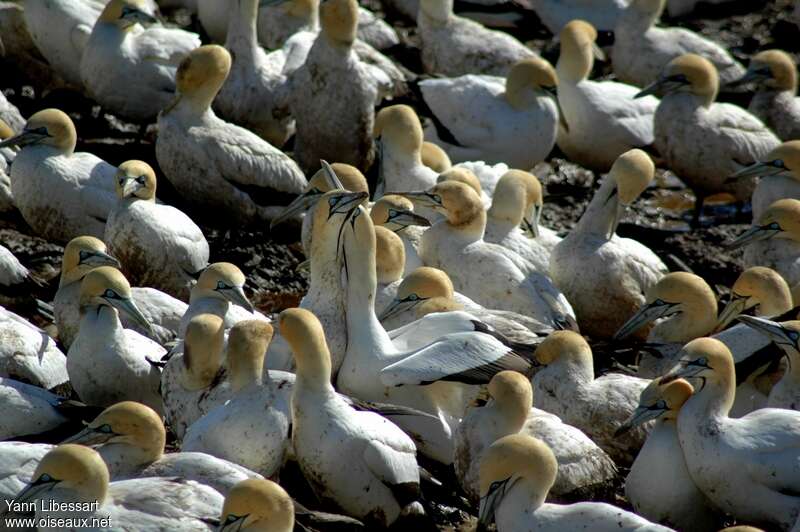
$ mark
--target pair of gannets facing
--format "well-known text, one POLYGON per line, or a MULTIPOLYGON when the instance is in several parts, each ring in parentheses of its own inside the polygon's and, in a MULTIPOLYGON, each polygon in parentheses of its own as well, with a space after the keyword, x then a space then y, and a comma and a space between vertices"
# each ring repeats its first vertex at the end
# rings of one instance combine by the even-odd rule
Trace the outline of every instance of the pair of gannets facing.
POLYGON ((8 377, 48 389, 52 389, 67 382, 66 359, 64 355, 47 333, 16 314, 0 306, 0 376, 8 377))
POLYGON ((64 243, 77 236, 90 235, 102 238, 106 219, 115 204, 113 177, 116 171, 114 167, 90 153, 74 152, 77 140, 75 127, 71 119, 64 113, 56 109, 46 109, 31 116, 19 134, 0 143, 0 147, 17 146, 23 148, 17 155, 11 168, 11 184, 15 204, 27 222, 38 235, 48 240, 64 243))
POLYGON ((738 201, 747 200, 752 193, 754 185, 750 180, 729 183, 725 180, 738 169, 736 161, 747 164, 760 159, 780 144, 780 140, 757 118, 738 106, 715 102, 719 87, 719 76, 713 64, 699 55, 685 54, 670 61, 658 79, 637 95, 659 94, 662 98, 654 118, 656 147, 670 169, 692 189, 696 196, 695 220, 699 219, 704 197, 723 191, 731 192, 738 201))
POLYGON ((654 98, 635 100, 637 89, 630 85, 606 81, 598 82, 587 79, 592 69, 595 55, 602 57, 602 53, 596 45, 597 32, 593 26, 583 20, 573 20, 560 31, 561 50, 556 69, 558 76, 558 98, 567 129, 560 125, 557 142, 558 146, 571 160, 596 171, 607 171, 619 156, 632 148, 642 148, 653 144, 653 118, 659 101, 654 98))
POLYGON ((234 223, 250 223, 274 217, 280 210, 273 205, 284 203, 283 195, 301 193, 307 183, 297 164, 281 151, 248 130, 219 119, 211 108, 211 104, 225 81, 231 66, 231 55, 223 48, 214 44, 194 49, 182 62, 177 73, 177 95, 172 104, 159 115, 158 124, 159 133, 156 143, 156 156, 165 176, 193 207, 207 210, 234 223))
POLYGON ((800 140, 784 142, 753 164, 738 171, 730 177, 728 181, 761 176, 753 192, 751 201, 754 220, 759 220, 767 208, 776 201, 789 198, 800 199, 800 140))
POLYGON ((606 503, 584 502, 566 505, 545 503, 548 493, 558 478, 559 464, 551 449, 542 441, 525 434, 512 434, 494 442, 486 451, 480 465, 480 496, 479 523, 485 526, 496 522, 498 532, 520 532, 578 530, 583 529, 601 532, 618 532, 622 531, 653 532, 672 530, 653 523, 637 515, 606 503))
POLYGON ((81 59, 81 77, 86 88, 95 100, 108 110, 120 116, 139 122, 151 120, 174 99, 176 69, 183 58, 201 43, 198 35, 176 28, 167 28, 156 25, 157 19, 144 11, 144 0, 110 0, 95 24, 81 59))
POLYGON ((644 301, 643 294, 668 271, 662 261, 647 247, 634 240, 618 237, 615 232, 624 208, 635 200, 653 179, 654 165, 649 156, 640 150, 632 150, 620 156, 596 193, 575 228, 553 249, 550 259, 550 273, 555 283, 573 305, 582 331, 594 337, 609 338, 644 301), (587 272, 602 272, 602 283, 587 272))
POLYGON ((612 55, 614 72, 621 81, 639 86, 644 86, 656 80, 665 66, 673 59, 686 53, 694 53, 704 57, 714 64, 718 71, 721 84, 725 85, 738 79, 745 74, 745 68, 733 58, 728 51, 714 42, 694 32, 678 27, 661 28, 655 26, 665 7, 667 0, 633 0, 619 19, 614 33, 615 37, 612 55))

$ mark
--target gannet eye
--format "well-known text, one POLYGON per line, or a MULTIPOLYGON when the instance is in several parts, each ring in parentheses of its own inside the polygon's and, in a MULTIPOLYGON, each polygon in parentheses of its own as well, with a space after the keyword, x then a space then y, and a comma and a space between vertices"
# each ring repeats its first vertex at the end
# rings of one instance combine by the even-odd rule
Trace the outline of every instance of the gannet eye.
POLYGON ((393 209, 389 209, 388 214, 390 219, 398 216, 399 214, 399 212, 393 209))
POLYGON ((216 289, 218 290, 222 290, 228 288, 226 284, 222 281, 221 280, 217 282, 217 286, 216 289))
POLYGON ((784 161, 780 159, 777 159, 772 162, 772 166, 773 166, 777 168, 785 168, 785 164, 784 161))
POLYGON ((36 483, 47 483, 52 481, 53 479, 49 474, 45 473, 44 473, 37 479, 36 483))
POLYGON ((767 229, 779 231, 781 229, 780 225, 776 222, 771 222, 767 227, 767 229))
POLYGON ((339 197, 330 197, 328 201, 330 207, 335 207, 339 200, 339 197))
POLYGON ((442 202, 441 196, 437 194, 434 194, 432 197, 432 198, 435 202, 440 203, 442 202))
POLYGON ((118 294, 113 290, 109 288, 104 291, 103 296, 103 297, 111 299, 119 298, 118 294))
POLYGON ((408 300, 406 301, 411 301, 413 302, 418 300, 419 298, 420 297, 416 294, 410 294, 406 299, 408 300))
POLYGON ((666 302, 659 298, 660 299, 656 299, 653 303, 653 305, 660 306, 666 305, 666 302))
POLYGON ((226 525, 227 524, 231 524, 235 522, 240 519, 240 516, 237 516, 233 514, 228 514, 225 520, 226 525))
POLYGON ((676 75, 669 76, 668 79, 669 81, 673 81, 681 83, 688 83, 688 78, 683 74, 674 74, 676 75))
POLYGON ((119 178, 119 184, 122 185, 125 183, 126 179, 123 175, 122 177, 119 178))
POLYGON ((83 250, 79 252, 79 262, 83 262, 84 261, 90 257, 90 255, 87 251, 83 251, 83 250))
POLYGON ((105 424, 95 429, 96 432, 102 432, 100 433, 110 434, 113 432, 109 424, 105 424))
POLYGON ((663 400, 659 400, 655 405, 656 408, 660 410, 665 410, 667 409, 667 405, 665 401, 666 400, 661 399, 663 400))
POLYGON ((144 175, 140 175, 140 176, 136 178, 136 181, 141 184, 145 184, 146 179, 144 175))
POLYGON ((788 336, 792 341, 797 342, 798 339, 800 339, 800 333, 799 333, 796 331, 790 331, 788 334, 788 336))

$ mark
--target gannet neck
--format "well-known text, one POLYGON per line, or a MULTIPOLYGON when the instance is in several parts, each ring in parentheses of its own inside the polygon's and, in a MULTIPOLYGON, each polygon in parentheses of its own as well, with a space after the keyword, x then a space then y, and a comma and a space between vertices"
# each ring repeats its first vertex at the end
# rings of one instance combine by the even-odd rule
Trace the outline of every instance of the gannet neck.
POLYGON ((184 344, 182 361, 184 370, 182 377, 182 384, 186 390, 200 390, 208 388, 219 372, 223 360, 225 340, 223 314, 200 314, 192 318, 187 325, 184 337, 184 344))
POLYGON ((258 0, 237 0, 234 8, 229 19, 227 35, 225 44, 228 49, 233 51, 235 56, 239 59, 242 54, 246 54, 251 57, 255 55, 258 46, 257 32, 258 0))
POLYGON ((735 393, 735 383, 726 381, 707 379, 704 384, 696 384, 698 389, 682 408, 678 416, 679 422, 685 416, 690 418, 706 420, 715 420, 723 417, 727 417, 733 405, 735 393))
POLYGON ((559 80, 576 84, 588 78, 593 67, 595 51, 596 30, 589 24, 583 21, 575 20, 566 25, 560 32, 560 53, 556 68, 559 80))
POLYGON ((589 234, 607 238, 614 226, 615 220, 621 207, 616 182, 611 175, 607 175, 604 179, 600 187, 595 194, 572 232, 578 232, 584 234, 589 234))
POLYGON ((531 479, 523 477, 516 481, 504 497, 496 511, 496 520, 498 524, 503 523, 506 518, 511 522, 515 522, 518 518, 520 511, 526 509, 530 511, 534 511, 543 505, 549 492, 549 488, 535 482, 531 479))
POLYGON ((81 315, 81 320, 80 331, 86 324, 86 330, 96 330, 99 337, 109 337, 118 334, 122 334, 123 328, 119 319, 119 314, 116 309, 108 305, 93 303, 79 306, 79 311, 81 315))
POLYGON ((329 351, 322 326, 314 314, 307 310, 300 308, 294 308, 283 311, 278 318, 278 324, 281 334, 288 342, 293 352, 297 368, 294 393, 309 393, 331 395, 336 393, 331 383, 331 360, 329 351))
POLYGON ((582 336, 572 331, 556 331, 551 334, 540 344, 535 353, 537 360, 542 364, 547 366, 547 370, 559 374, 565 383, 570 383, 574 385, 588 384, 594 380, 594 372, 592 352, 590 346, 582 336))
POLYGON ((453 6, 453 0, 421 0, 419 3, 419 14, 426 17, 429 21, 438 26, 446 25, 452 16, 453 6))
POLYGON ((513 371, 502 371, 494 376, 488 386, 488 391, 494 402, 490 407, 494 413, 493 417, 498 431, 497 438, 511 434, 516 434, 521 430, 527 419, 533 402, 532 386, 529 379, 521 374, 513 371))
POLYGON ((193 50, 179 65, 176 76, 176 82, 178 94, 178 100, 173 109, 182 109, 186 114, 198 116, 204 115, 210 110, 211 104, 223 85, 230 71, 232 59, 229 52, 223 47, 216 45, 205 45, 193 50))
POLYGON ((271 325, 261 320, 247 320, 236 323, 231 329, 228 340, 227 361, 232 389, 237 392, 248 386, 261 384, 262 380, 264 361, 264 357, 273 334, 271 325))

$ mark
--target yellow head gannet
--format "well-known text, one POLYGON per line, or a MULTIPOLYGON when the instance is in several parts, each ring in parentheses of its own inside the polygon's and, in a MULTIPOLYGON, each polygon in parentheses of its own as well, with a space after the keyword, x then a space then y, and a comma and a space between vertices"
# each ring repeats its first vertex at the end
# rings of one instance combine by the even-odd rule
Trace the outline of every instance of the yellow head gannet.
POLYGON ((257 532, 293 532, 295 522, 294 513, 294 505, 292 499, 280 485, 267 479, 251 479, 240 482, 228 493, 225 499, 220 519, 220 532, 230 531, 257 532))
POLYGON ((405 261, 405 253, 403 242, 397 234, 384 227, 376 225, 374 229, 376 234, 376 273, 377 289, 375 306, 379 309, 384 308, 395 296, 402 279, 405 261))
POLYGON ((477 501, 479 494, 479 466, 485 450, 495 441, 507 435, 520 433, 541 439, 550 446, 559 462, 559 468, 555 483, 549 492, 556 498, 575 496, 589 497, 607 490, 617 475, 617 470, 609 456, 579 430, 562 422, 558 417, 531 406, 533 395, 529 379, 523 375, 513 371, 502 371, 494 376, 488 385, 489 401, 485 406, 469 409, 456 432, 455 471, 460 484, 471 500, 477 501))
POLYGON ((744 67, 734 59, 727 50, 715 42, 687 29, 676 27, 659 27, 655 26, 665 7, 667 0, 633 0, 619 18, 614 33, 615 38, 612 53, 613 68, 616 75, 623 82, 638 86, 644 86, 656 80, 664 67, 673 59, 685 53, 694 53, 704 57, 714 64, 719 73, 720 81, 723 85, 738 79, 745 73, 744 67))
MULTIPOLYGON (((0 441, 10 440, 25 436, 31 436, 58 428, 69 420, 58 410, 63 398, 42 388, 13 379, 0 376, 0 401, 7 406, 7 410, 0 420, 0 441)), ((0 449, 0 460, 4 458, 0 449)), ((4 311, 0 309, 0 317, 4 311)), ((4 489, 0 489, 1 497, 4 489)))
POLYGON ((430 142, 424 142, 421 151, 421 159, 423 164, 438 173, 444 172, 452 167, 452 163, 448 155, 442 148, 435 144, 430 142))
POLYGON ((126 276, 134 283, 154 287, 181 299, 187 300, 196 274, 208 265, 209 246, 201 230, 189 217, 174 207, 156 203, 156 176, 152 168, 143 161, 132 160, 120 164, 115 177, 118 199, 117 205, 110 214, 106 224, 104 239, 112 255, 119 259, 126 276))
POLYGON ((489 30, 479 23, 454 14, 452 0, 420 0, 417 16, 417 29, 421 40, 422 60, 426 72, 452 77, 470 74, 483 74, 501 76, 507 75, 512 65, 522 59, 534 56, 534 52, 519 41, 506 33, 489 30))
POLYGON ((45 331, 35 326, 18 315, 0 306, 0 362, 0 376, 8 377, 48 389, 52 389, 69 381, 66 369, 66 359, 63 353, 45 331))
POLYGON ((479 524, 486 525, 496 522, 498 532, 551 532, 583 529, 601 532, 658 532, 671 530, 655 524, 635 514, 605 503, 584 502, 568 505, 546 503, 545 499, 556 480, 559 471, 557 459, 547 444, 540 440, 524 434, 513 434, 500 439, 488 447, 480 464, 480 495, 479 524))
POLYGON ((419 493, 419 476, 414 442, 394 424, 375 413, 356 411, 336 394, 330 382, 331 372, 330 358, 321 325, 311 312, 303 309, 289 309, 281 313, 278 322, 281 333, 290 344, 297 365, 297 378, 292 399, 293 442, 295 455, 306 478, 313 479, 312 488, 318 497, 333 501, 349 515, 387 527, 396 520, 404 506, 415 502, 419 493))
POLYGON ((617 462, 631 463, 644 442, 650 427, 641 427, 618 438, 614 438, 614 432, 635 410, 642 390, 648 385, 649 381, 627 375, 611 373, 595 378, 591 348, 584 338, 572 331, 555 331, 540 344, 535 353, 537 361, 546 367, 535 374, 532 380, 534 392, 538 406, 544 410, 559 416, 563 421, 582 430, 617 462))
POLYGON ((504 162, 515 168, 530 169, 547 157, 555 144, 558 127, 559 115, 557 94, 558 77, 552 66, 545 60, 535 56, 521 60, 512 66, 505 80, 496 77, 468 75, 462 77, 424 80, 419 83, 424 100, 439 121, 454 137, 458 144, 450 144, 437 138, 436 142, 445 148, 451 160, 458 162, 480 160, 490 163, 504 162))
POLYGON ((740 201, 749 198, 754 184, 749 180, 726 184, 726 178, 737 170, 736 162, 749 163, 758 160, 779 145, 780 141, 761 121, 740 107, 730 104, 715 102, 719 86, 719 78, 716 68, 709 60, 694 54, 684 54, 669 62, 657 80, 640 92, 636 97, 655 93, 663 97, 654 118, 656 147, 670 169, 692 189, 696 196, 695 222, 699 219, 704 197, 723 191, 730 192, 740 201))
POLYGON ((791 140, 780 145, 764 156, 759 158, 757 162, 738 171, 730 177, 728 181, 759 176, 761 177, 753 192, 751 200, 753 215, 753 219, 758 220, 769 206, 777 200, 788 198, 800 199, 800 141, 791 140))
POLYGON ((730 293, 730 299, 718 318, 717 331, 722 330, 738 316, 752 308, 755 308, 755 315, 769 317, 780 315, 790 310, 794 307, 791 290, 785 280, 775 271, 769 268, 755 266, 743 271, 732 286, 730 293))
POLYGON ((551 252, 550 273, 554 281, 574 306, 581 330, 594 337, 610 337, 644 301, 643 294, 668 271, 663 262, 647 247, 632 239, 618 237, 614 232, 625 207, 634 201, 653 179, 654 165, 649 156, 640 150, 631 150, 618 158, 576 226, 551 252), (592 276, 588 272, 595 272, 599 277, 592 276))
POLYGON ((767 408, 754 411, 739 419, 732 419, 728 415, 734 400, 736 381, 733 358, 729 349, 717 339, 700 338, 686 344, 681 355, 681 365, 661 382, 683 377, 696 385, 696 391, 682 407, 678 417, 678 435, 689 471, 696 484, 712 503, 738 520, 774 526, 786 530, 790 529, 800 514, 800 436, 800 412, 790 410, 767 408))
POLYGON ((62 243, 84 234, 102 237, 107 216, 115 204, 113 175, 117 169, 90 153, 74 152, 77 140, 75 127, 70 117, 58 109, 46 109, 31 116, 20 134, 1 142, 0 146, 19 146, 23 148, 17 155, 11 169, 12 190, 15 204, 27 222, 40 237, 62 243))
MULTIPOLYGON (((393 194, 383 196, 370 208, 370 216, 376 227, 381 226, 394 232, 400 238, 404 248, 404 264, 401 273, 409 273, 422 265, 422 261, 419 255, 419 248, 422 235, 427 227, 431 224, 428 219, 413 212, 413 203, 406 198, 393 194)), ((382 308, 379 303, 376 308, 382 308)))
POLYGON ((43 456, 28 484, 13 498, 18 503, 31 503, 38 500, 52 500, 48 509, 38 508, 35 518, 66 519, 74 520, 84 518, 106 519, 115 528, 129 529, 212 530, 209 524, 218 518, 224 498, 215 490, 192 481, 177 481, 173 478, 150 478, 126 480, 109 483, 109 472, 100 455, 90 448, 73 444, 66 444, 56 447, 43 456), (71 511, 54 509, 53 503, 72 503, 71 511))
POLYGON ((636 512, 646 518, 681 530, 694 531, 716 530, 719 519, 709 502, 696 485, 689 473, 678 437, 677 420, 680 409, 693 392, 692 386, 686 380, 681 379, 665 384, 655 380, 642 391, 638 406, 630 418, 619 428, 620 432, 653 419, 657 420, 635 460, 625 481, 625 494, 636 512))
POLYGON ((637 90, 634 86, 606 81, 599 82, 588 80, 592 69, 595 56, 604 57, 595 42, 597 33, 594 27, 582 20, 573 20, 560 31, 561 50, 556 69, 559 81, 558 96, 564 120, 568 128, 559 127, 557 145, 572 160, 595 171, 607 171, 620 155, 633 148, 642 148, 653 143, 653 118, 658 102, 654 97, 634 101, 637 90))
POLYGON ((178 95, 171 105, 159 115, 156 151, 158 162, 165 176, 190 204, 199 209, 208 209, 218 217, 228 217, 232 223, 249 223, 274 217, 278 211, 274 205, 284 203, 283 194, 300 194, 307 184, 298 166, 285 154, 248 130, 219 119, 211 108, 211 104, 225 81, 231 66, 231 55, 223 48, 214 44, 195 49, 182 61, 177 74, 178 95))
POLYGON ((119 312, 125 313, 145 327, 149 326, 146 319, 131 298, 130 286, 124 276, 117 270, 108 266, 101 266, 88 273, 81 282, 79 303, 82 315, 78 334, 67 354, 67 368, 72 386, 83 402, 104 407, 123 400, 134 400, 142 402, 159 412, 164 409, 159 391, 160 370, 149 362, 159 360, 165 351, 159 344, 131 330, 122 328, 119 318, 119 312))
POLYGON ((107 110, 134 121, 143 122, 153 119, 174 98, 176 69, 183 58, 193 49, 201 45, 198 35, 176 28, 166 28, 157 24, 157 19, 145 11, 145 0, 110 0, 95 24, 82 56, 80 70, 83 83, 93 98, 107 110))
POLYGON ((388 193, 405 192, 430 188, 436 183, 438 173, 422 164, 421 153, 423 142, 423 132, 417 113, 408 105, 393 105, 382 109, 376 115, 373 133, 380 146, 380 181, 376 195, 382 195, 384 191, 388 193))

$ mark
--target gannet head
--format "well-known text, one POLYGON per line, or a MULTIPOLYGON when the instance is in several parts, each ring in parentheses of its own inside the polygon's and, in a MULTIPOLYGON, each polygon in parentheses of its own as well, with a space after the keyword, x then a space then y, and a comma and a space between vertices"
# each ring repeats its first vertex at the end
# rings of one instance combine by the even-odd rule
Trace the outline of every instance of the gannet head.
POLYGON ((184 336, 183 355, 182 359, 185 370, 183 374, 182 385, 187 390, 194 391, 208 388, 214 380, 220 370, 224 352, 225 334, 224 320, 219 316, 207 313, 195 315, 188 323, 184 336))
POLYGON ((379 139, 382 145, 393 153, 400 154, 416 158, 421 163, 421 150, 423 142, 423 130, 416 112, 410 106, 401 104, 383 108, 376 115, 373 130, 373 136, 379 139))
POLYGON ((495 441, 485 452, 481 460, 479 471, 480 491, 479 524, 485 526, 494 522, 496 512, 499 508, 505 496, 517 483, 526 482, 531 492, 532 506, 535 508, 541 505, 550 489, 555 482, 558 468, 558 463, 551 449, 542 441, 524 434, 513 434, 495 441))
POLYGON ((768 338, 782 349, 785 354, 795 354, 800 353, 800 321, 794 320, 782 322, 778 322, 760 317, 742 315, 737 318, 749 327, 759 332, 768 338))
POLYGON ((36 145, 45 145, 55 148, 65 155, 71 155, 74 151, 77 140, 77 136, 74 124, 67 114, 57 109, 50 108, 40 111, 32 115, 28 120, 22 132, 17 135, 0 142, 0 147, 36 145))
POLYGON ((473 188, 459 181, 448 180, 437 184, 425 192, 409 192, 400 194, 416 204, 432 209, 445 215, 451 227, 477 232, 481 237, 485 228, 485 213, 480 197, 473 188))
POLYGON ((155 202, 156 182, 155 172, 150 165, 142 161, 136 160, 131 160, 122 163, 118 168, 115 177, 117 197, 122 198, 135 197, 141 199, 155 202))
POLYGON ((538 236, 538 221, 541 213, 542 203, 541 185, 537 178, 530 173, 518 170, 508 170, 497 182, 492 200, 492 204, 487 213, 490 218, 507 222, 514 226, 521 226, 528 233, 534 236, 538 236))
POLYGON ((38 499, 48 492, 56 488, 68 490, 73 497, 82 502, 92 502, 96 501, 102 504, 106 497, 110 477, 107 466, 98 453, 89 447, 73 444, 66 444, 56 447, 43 456, 36 468, 31 480, 13 499, 19 503, 30 502, 38 499))
POLYGON ((274 333, 272 325, 262 320, 244 320, 236 323, 230 330, 227 347, 227 365, 233 390, 238 391, 249 385, 261 382, 265 355, 274 333))
POLYGON ((82 278, 93 269, 100 266, 112 266, 119 269, 121 266, 118 260, 107 253, 107 249, 104 243, 96 237, 90 236, 74 237, 66 246, 62 260, 60 286, 77 281, 82 278))
POLYGON ((756 241, 777 238, 789 239, 800 243, 800 200, 785 198, 772 203, 762 214, 757 223, 738 237, 727 246, 732 249, 738 248, 756 241))
POLYGON ((751 308, 759 306, 758 314, 768 316, 788 311, 793 307, 792 295, 788 284, 780 274, 770 268, 755 266, 743 271, 735 282, 731 290, 730 299, 718 318, 717 331, 721 330, 742 313, 751 308))
POLYGON ((386 285, 402 278, 405 262, 405 249, 402 241, 399 236, 385 227, 374 225, 376 241, 376 268, 377 282, 386 285))
POLYGON ((525 423, 533 403, 533 393, 530 379, 515 371, 505 370, 493 376, 488 386, 488 394, 494 401, 500 414, 504 419, 507 428, 513 433, 519 432, 525 423))
MULTIPOLYGON (((312 227, 311 254, 312 258, 318 253, 316 250, 333 243, 324 235, 328 231, 329 223, 336 224, 344 222, 339 218, 349 219, 368 198, 368 192, 352 192, 341 190, 333 190, 323 195, 314 208, 312 215, 312 227)), ((341 225, 335 225, 340 231, 336 238, 337 250, 341 242, 341 225)))
POLYGON ((192 289, 192 295, 221 299, 240 306, 251 313, 255 310, 245 294, 244 289, 246 278, 239 268, 234 264, 226 262, 218 262, 210 265, 202 272, 196 284, 192 289))
POLYGON ((231 67, 232 59, 229 52, 221 46, 215 45, 205 45, 194 49, 182 60, 177 70, 176 77, 177 94, 174 100, 161 114, 168 114, 180 101, 186 101, 197 113, 203 113, 208 109, 227 78, 231 67))
POLYGON ((429 18, 435 23, 442 25, 447 23, 452 15, 453 9, 453 0, 421 0, 419 4, 419 13, 423 14, 429 18))
POLYGON ((695 383, 695 394, 701 393, 706 386, 710 384, 713 388, 722 389, 724 393, 722 409, 727 413, 732 405, 734 400, 735 378, 734 360, 730 350, 725 344, 715 338, 703 337, 691 341, 684 346, 680 353, 680 359, 677 367, 661 378, 661 382, 665 384, 680 378, 686 379, 692 382, 698 381, 699 385, 695 383))
POLYGON ((422 164, 430 168, 438 173, 444 172, 452 167, 452 163, 448 155, 442 148, 435 144, 430 142, 424 141, 421 150, 421 156, 422 164))
POLYGON ((395 299, 380 313, 379 320, 384 321, 398 314, 419 306, 432 299, 440 299, 453 300, 454 290, 452 282, 448 275, 441 270, 430 267, 419 267, 405 277, 399 286, 395 299))
POLYGON ((797 72, 794 61, 786 52, 775 49, 760 52, 753 57, 745 74, 737 80, 728 85, 735 86, 753 82, 776 91, 790 91, 795 94, 797 87, 797 72))
POLYGON ((566 77, 571 81, 576 82, 587 78, 592 70, 594 59, 605 60, 605 55, 596 43, 597 35, 596 29, 588 22, 576 19, 571 21, 562 28, 559 34, 559 39, 561 48, 557 66, 559 77, 566 77))
POLYGON ((292 308, 282 311, 278 318, 278 327, 281 335, 287 340, 294 355, 297 368, 297 376, 309 382, 330 384, 331 368, 330 354, 322 326, 316 316, 310 311, 300 308, 292 308))
POLYGON ((143 25, 156 23, 157 19, 147 12, 147 5, 145 0, 111 0, 104 8, 97 22, 116 25, 121 30, 126 30, 138 23, 143 25))
POLYGON ((674 93, 685 92, 695 95, 705 107, 710 106, 716 98, 719 86, 718 72, 715 66, 705 58, 695 54, 685 54, 674 59, 668 63, 657 80, 636 94, 636 98, 651 94, 663 97, 674 93))
POLYGON ((612 190, 606 201, 609 201, 616 197, 617 205, 607 238, 612 238, 615 233, 626 208, 643 192, 654 178, 655 166, 650 156, 640 149, 632 149, 619 156, 612 166, 607 179, 613 179, 616 186, 612 190))
POLYGON ((266 479, 247 479, 235 485, 228 493, 225 498, 220 519, 220 532, 246 531, 259 532, 292 532, 294 525, 294 505, 292 499, 284 489, 276 483, 266 479))
POLYGON ((151 463, 159 459, 163 454, 166 438, 166 432, 160 416, 151 408, 143 404, 132 401, 122 401, 107 408, 102 412, 81 431, 62 442, 93 446, 107 444, 123 444, 131 446, 137 449, 141 455, 141 461, 139 465, 151 463))
POLYGON ((383 196, 374 203, 370 211, 370 217, 376 226, 382 226, 394 232, 399 232, 409 226, 422 226, 426 227, 431 225, 427 218, 413 213, 413 203, 406 198, 398 195, 390 194, 383 196))
POLYGON ((800 179, 800 140, 794 140, 783 143, 768 154, 762 160, 740 170, 728 178, 725 182, 731 182, 738 179, 758 176, 765 177, 777 175, 792 177, 796 179, 800 179))
POLYGON ((666 422, 676 420, 681 407, 692 394, 694 390, 687 380, 679 379, 664 384, 658 379, 654 379, 641 393, 638 406, 633 413, 615 432, 615 437, 623 434, 635 427, 654 419, 660 419, 666 422))
POLYGON ((475 191, 480 196, 482 193, 482 186, 477 176, 470 170, 463 167, 457 166, 449 169, 441 173, 437 176, 437 183, 440 183, 448 181, 455 181, 463 183, 467 185, 475 191))
POLYGON ((147 330, 151 331, 151 325, 132 299, 131 288, 127 280, 121 272, 115 268, 108 266, 101 266, 87 273, 81 282, 80 295, 80 307, 82 312, 92 307, 107 306, 125 314, 147 330))
POLYGON ((568 131, 568 126, 565 121, 557 95, 558 81, 558 75, 550 63, 541 57, 533 56, 521 60, 512 66, 506 79, 505 90, 505 97, 511 106, 519 110, 523 110, 531 106, 542 93, 552 98, 557 107, 562 126, 568 131))
POLYGON ((544 366, 554 365, 562 361, 568 364, 575 364, 584 367, 588 364, 588 368, 592 369, 592 353, 591 348, 586 340, 579 334, 573 331, 565 330, 558 330, 550 334, 537 348, 535 352, 536 362, 544 366))
POLYGON ((357 36, 358 14, 358 4, 356 0, 323 0, 320 5, 320 15, 321 33, 331 45, 336 46, 350 47, 355 41, 357 36))

